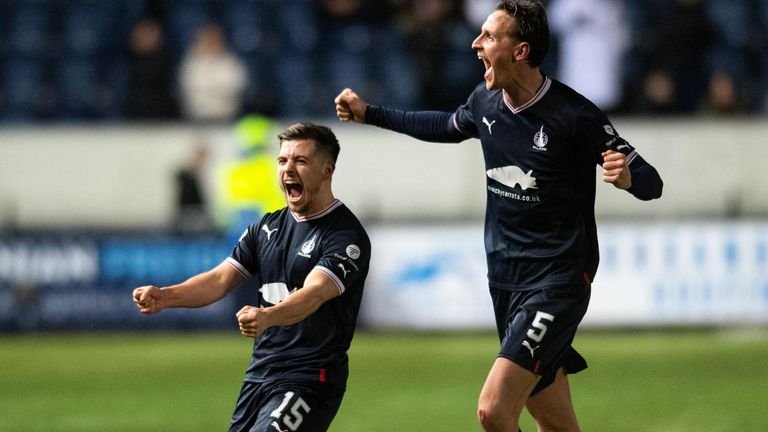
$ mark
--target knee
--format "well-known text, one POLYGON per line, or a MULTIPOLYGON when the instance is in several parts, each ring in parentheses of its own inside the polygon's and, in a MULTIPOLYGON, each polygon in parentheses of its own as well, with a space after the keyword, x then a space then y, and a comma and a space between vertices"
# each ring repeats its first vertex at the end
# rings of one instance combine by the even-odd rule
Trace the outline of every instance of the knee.
POLYGON ((497 408, 491 406, 480 404, 477 413, 478 420, 484 431, 491 432, 504 430, 505 424, 505 420, 502 415, 502 412, 497 408))
POLYGON ((478 420, 481 425, 485 431, 489 431, 494 430, 492 427, 493 424, 491 415, 492 411, 483 407, 479 407, 477 413, 478 420))

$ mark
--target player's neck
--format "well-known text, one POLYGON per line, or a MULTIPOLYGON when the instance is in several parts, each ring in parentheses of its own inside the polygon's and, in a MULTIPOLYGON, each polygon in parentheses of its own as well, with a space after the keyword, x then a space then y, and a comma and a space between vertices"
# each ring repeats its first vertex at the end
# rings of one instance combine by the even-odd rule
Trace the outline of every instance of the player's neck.
POLYGON ((538 68, 529 68, 515 77, 512 83, 503 89, 505 96, 510 104, 514 107, 519 107, 525 105, 535 97, 541 87, 544 83, 545 79, 538 68))
POLYGON ((331 206, 332 206, 336 199, 331 191, 328 191, 323 193, 311 204, 304 210, 300 212, 294 211, 294 214, 299 217, 311 217, 322 213, 326 210, 331 206))

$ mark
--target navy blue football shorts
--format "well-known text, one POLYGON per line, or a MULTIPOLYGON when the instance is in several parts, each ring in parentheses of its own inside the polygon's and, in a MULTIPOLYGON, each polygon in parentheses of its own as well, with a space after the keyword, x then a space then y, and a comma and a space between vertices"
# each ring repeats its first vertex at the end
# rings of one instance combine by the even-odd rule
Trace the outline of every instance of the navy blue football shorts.
POLYGON ((591 284, 574 284, 526 291, 510 291, 491 288, 491 295, 494 307, 498 334, 501 341, 500 357, 505 358, 542 377, 530 395, 534 395, 554 382, 557 371, 562 367, 566 374, 579 372, 587 367, 586 360, 571 346, 578 326, 586 313, 591 293, 591 284))
POLYGON ((229 432, 323 432, 327 431, 341 404, 344 390, 324 383, 279 381, 258 383, 244 381, 231 421, 229 432))

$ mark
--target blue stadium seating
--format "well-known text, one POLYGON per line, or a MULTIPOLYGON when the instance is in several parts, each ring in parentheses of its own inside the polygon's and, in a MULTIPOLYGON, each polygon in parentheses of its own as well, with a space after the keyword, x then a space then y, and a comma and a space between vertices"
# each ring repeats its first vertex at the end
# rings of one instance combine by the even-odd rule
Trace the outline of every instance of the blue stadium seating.
POLYGON ((29 57, 42 57, 47 55, 54 41, 53 10, 53 2, 48 0, 16 0, 9 3, 9 15, 7 31, 7 48, 10 55, 29 57))
POLYGON ((6 59, 4 68, 3 91, 5 103, 4 118, 13 121, 31 121, 42 115, 45 108, 45 67, 42 61, 35 59, 13 57, 6 59))
POLYGON ((87 119, 97 117, 96 111, 100 106, 99 99, 100 95, 98 63, 91 58, 85 57, 81 58, 71 57, 64 57, 56 68, 57 100, 57 112, 59 117, 64 120, 87 119))
POLYGON ((170 2, 166 23, 170 52, 177 53, 180 57, 184 52, 192 43, 197 29, 203 25, 210 22, 214 17, 209 2, 205 0, 187 0, 170 2))

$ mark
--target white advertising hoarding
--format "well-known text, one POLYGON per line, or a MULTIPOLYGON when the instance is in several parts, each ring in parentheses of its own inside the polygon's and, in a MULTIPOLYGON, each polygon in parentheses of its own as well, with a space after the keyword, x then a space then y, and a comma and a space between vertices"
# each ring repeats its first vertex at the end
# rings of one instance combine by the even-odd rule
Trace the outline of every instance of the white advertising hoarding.
MULTIPOLYGON (((768 323, 768 222, 748 223, 688 223, 626 224, 604 223, 600 225, 601 264, 594 284, 590 308, 584 321, 584 326, 619 326, 761 324, 768 323)), ((405 227, 382 227, 371 230, 373 249, 371 271, 365 293, 361 320, 369 326, 404 328, 435 329, 494 328, 492 307, 488 292, 482 227, 474 224, 461 226, 405 227)))

